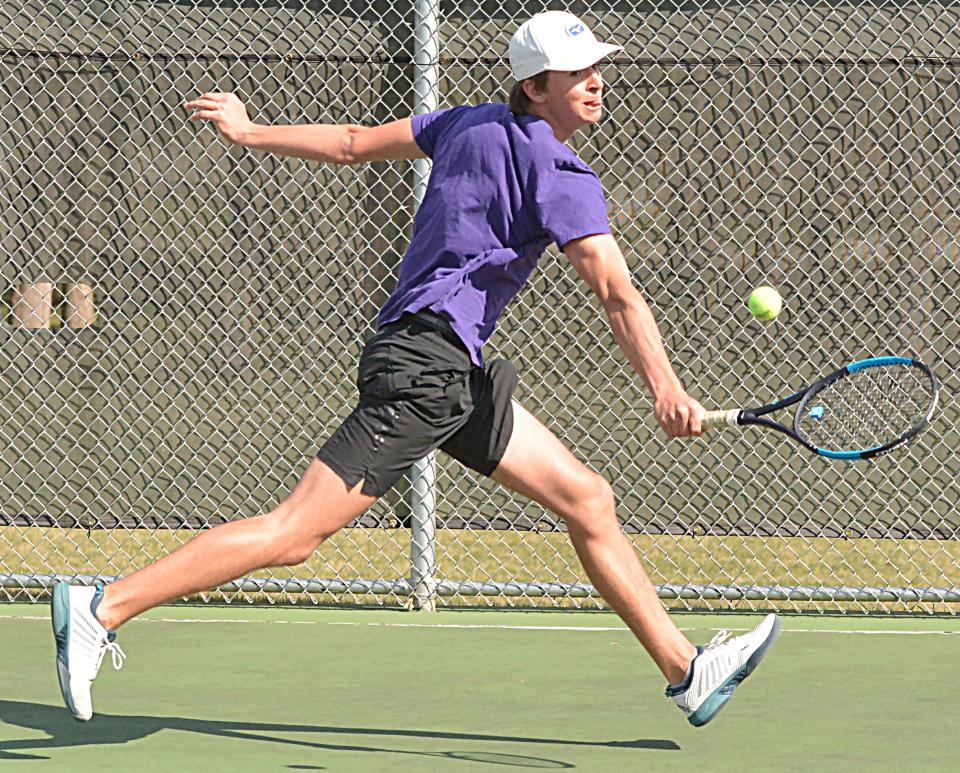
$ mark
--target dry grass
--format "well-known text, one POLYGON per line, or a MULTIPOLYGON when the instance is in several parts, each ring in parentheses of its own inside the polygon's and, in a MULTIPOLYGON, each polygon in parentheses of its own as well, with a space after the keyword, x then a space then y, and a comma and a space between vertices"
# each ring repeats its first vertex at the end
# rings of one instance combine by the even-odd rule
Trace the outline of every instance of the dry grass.
MULTIPOLYGON (((700 537, 662 535, 633 535, 632 540, 655 583, 735 586, 880 587, 953 587, 960 572, 960 543, 950 541, 838 540, 804 538, 700 537)), ((68 530, 8 527, 0 529, 5 574, 58 574, 125 575, 171 551, 195 533, 165 530, 68 530)), ((437 536, 437 577, 454 582, 585 583, 586 579, 565 533, 441 530, 437 536)), ((385 580, 395 581, 409 578, 410 534, 408 530, 355 528, 342 530, 302 566, 255 573, 257 577, 385 580)), ((870 605, 854 602, 820 602, 804 603, 714 599, 668 601, 672 608, 755 609, 778 606, 835 611, 895 611, 958 612, 956 605, 922 603, 870 605)), ((348 594, 214 594, 204 597, 229 602, 399 604, 405 600, 398 595, 348 594)), ((451 606, 518 606, 599 608, 600 601, 588 598, 533 598, 522 596, 479 597, 463 595, 443 598, 440 603, 451 606)), ((10 595, 36 597, 41 591, 10 595)))

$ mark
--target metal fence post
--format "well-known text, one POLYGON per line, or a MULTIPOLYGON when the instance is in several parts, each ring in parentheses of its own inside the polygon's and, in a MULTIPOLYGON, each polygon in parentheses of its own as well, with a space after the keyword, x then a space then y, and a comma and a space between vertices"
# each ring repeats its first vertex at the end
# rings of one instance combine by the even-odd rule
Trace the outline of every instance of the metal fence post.
MULTIPOLYGON (((436 523, 435 500, 435 452, 414 463, 410 473, 411 545, 411 581, 412 593, 406 605, 410 609, 435 609, 436 576, 435 537, 436 523)), ((439 0, 416 0, 414 7, 414 112, 418 114, 434 111, 438 108, 439 74, 439 37, 440 7, 439 0)), ((416 159, 414 163, 414 187, 415 207, 419 207, 425 192, 431 168, 430 159, 416 159)))

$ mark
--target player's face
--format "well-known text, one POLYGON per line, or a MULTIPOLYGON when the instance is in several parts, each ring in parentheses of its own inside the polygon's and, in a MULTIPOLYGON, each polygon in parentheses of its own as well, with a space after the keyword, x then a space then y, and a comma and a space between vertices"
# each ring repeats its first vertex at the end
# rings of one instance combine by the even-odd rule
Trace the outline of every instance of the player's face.
POLYGON ((571 72, 561 71, 554 71, 550 73, 545 93, 546 105, 557 124, 554 128, 558 135, 570 136, 581 127, 598 122, 602 115, 602 101, 604 86, 600 65, 595 64, 587 68, 571 72))

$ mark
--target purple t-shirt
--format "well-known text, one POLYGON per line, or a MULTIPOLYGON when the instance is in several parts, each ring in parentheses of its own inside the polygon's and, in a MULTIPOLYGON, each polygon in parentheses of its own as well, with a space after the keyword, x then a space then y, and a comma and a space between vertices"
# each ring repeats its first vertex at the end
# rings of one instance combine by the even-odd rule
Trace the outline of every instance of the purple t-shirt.
POLYGON ((610 233, 606 204, 600 180, 593 170, 555 137, 549 123, 535 116, 514 116, 505 104, 495 103, 451 108, 412 117, 414 140, 434 163, 425 194, 414 220, 413 237, 400 266, 398 285, 378 315, 378 328, 399 319, 403 314, 427 309, 446 315, 477 365, 482 365, 481 345, 489 338, 503 309, 523 286, 551 240, 561 248, 571 240, 593 234, 610 233))

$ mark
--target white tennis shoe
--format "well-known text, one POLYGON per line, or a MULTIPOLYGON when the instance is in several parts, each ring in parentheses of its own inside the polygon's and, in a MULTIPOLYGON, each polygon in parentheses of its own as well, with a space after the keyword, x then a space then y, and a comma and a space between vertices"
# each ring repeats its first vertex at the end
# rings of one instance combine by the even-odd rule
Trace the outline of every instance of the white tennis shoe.
POLYGON ((92 716, 91 687, 107 651, 110 651, 114 668, 120 670, 125 655, 114 641, 115 633, 107 630, 99 621, 93 611, 94 604, 102 597, 103 587, 99 582, 95 587, 76 586, 60 583, 55 586, 51 606, 53 629, 56 642, 56 661, 59 684, 67 708, 76 719, 87 722, 92 716))
POLYGON ((762 622, 748 633, 729 639, 729 631, 721 631, 703 648, 698 648, 698 653, 692 662, 690 672, 683 684, 668 686, 666 693, 686 715, 690 724, 699 727, 710 721, 728 701, 737 685, 747 677, 756 667, 776 638, 782 623, 776 615, 768 614, 762 622))

